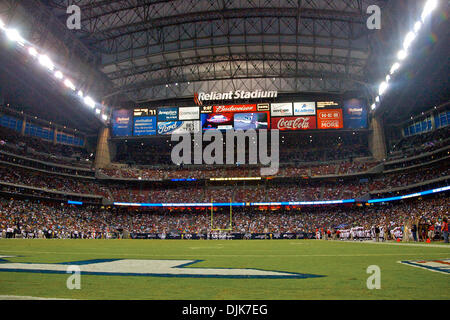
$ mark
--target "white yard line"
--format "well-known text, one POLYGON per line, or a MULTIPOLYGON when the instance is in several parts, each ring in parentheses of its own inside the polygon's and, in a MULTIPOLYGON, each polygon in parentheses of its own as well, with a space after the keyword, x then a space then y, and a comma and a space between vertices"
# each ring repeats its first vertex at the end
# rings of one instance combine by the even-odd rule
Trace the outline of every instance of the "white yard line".
MULTIPOLYGON (((197 257, 201 259, 205 257, 358 257, 381 256, 416 256, 420 253, 385 253, 363 254, 284 254, 274 255, 262 254, 258 255, 252 254, 205 254, 197 253, 201 256, 197 257)), ((137 257, 157 257, 173 257, 177 258, 184 257, 193 257, 194 254, 146 254, 106 253, 98 253, 97 259, 99 256, 116 257, 120 259, 126 256, 137 257)), ((92 253, 72 252, 67 253, 65 252, 55 252, 23 251, 6 251, 21 255, 25 253, 36 254, 68 255, 66 254, 83 256, 84 255, 92 256, 92 253)), ((431 255, 448 254, 448 252, 440 252, 422 253, 421 251, 420 255, 431 255)))
POLYGON ((34 297, 32 296, 23 296, 5 295, 0 295, 0 300, 73 300, 71 299, 53 298, 34 297))
POLYGON ((450 245, 440 244, 431 244, 411 243, 407 243, 399 242, 401 243, 395 242, 383 242, 365 241, 337 241, 335 242, 354 243, 363 243, 372 244, 387 245, 406 246, 425 247, 441 248, 445 248, 450 249, 450 245))

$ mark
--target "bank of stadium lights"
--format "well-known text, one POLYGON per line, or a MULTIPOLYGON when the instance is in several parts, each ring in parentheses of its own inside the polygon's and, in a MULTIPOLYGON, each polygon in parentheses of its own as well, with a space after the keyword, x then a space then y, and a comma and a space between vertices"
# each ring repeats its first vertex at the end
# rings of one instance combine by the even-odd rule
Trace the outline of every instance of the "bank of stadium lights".
POLYGON ((425 4, 423 11, 421 15, 421 21, 417 21, 413 26, 413 30, 407 33, 402 44, 402 49, 397 53, 397 57, 398 61, 393 64, 390 70, 388 75, 386 77, 386 81, 382 82, 379 87, 379 96, 376 97, 375 102, 371 105, 371 109, 375 110, 377 105, 380 101, 380 97, 385 93, 389 86, 389 81, 391 80, 391 76, 398 70, 399 70, 401 66, 400 62, 404 60, 408 57, 408 51, 415 40, 417 38, 418 34, 426 20, 437 7, 439 2, 438 0, 428 0, 425 4))
MULTIPOLYGON (((29 55, 36 59, 38 63, 49 71, 57 79, 63 82, 65 86, 75 92, 77 89, 74 83, 70 80, 64 77, 63 73, 55 68, 55 64, 53 62, 46 54, 38 52, 36 48, 31 45, 26 48, 29 55)), ((0 30, 4 32, 8 40, 9 40, 18 44, 22 47, 25 47, 26 41, 20 34, 18 30, 14 29, 6 28, 6 24, 0 18, 0 30)), ((79 98, 88 106, 93 110, 97 104, 91 97, 87 96, 85 97, 83 92, 79 89, 78 94, 79 98)), ((101 117, 104 121, 107 121, 109 117, 108 118, 107 114, 102 114, 101 117)), ((96 114, 100 116, 101 111, 96 109, 96 114)))

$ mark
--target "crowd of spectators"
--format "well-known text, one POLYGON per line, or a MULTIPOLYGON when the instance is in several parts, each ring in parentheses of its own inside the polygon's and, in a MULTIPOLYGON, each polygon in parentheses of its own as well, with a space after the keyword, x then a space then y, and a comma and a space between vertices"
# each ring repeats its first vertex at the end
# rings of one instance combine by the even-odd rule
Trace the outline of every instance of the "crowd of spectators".
POLYGON ((6 165, 0 165, 0 182, 12 183, 26 187, 40 188, 51 191, 89 195, 96 195, 117 202, 158 203, 189 203, 210 202, 211 198, 215 202, 265 202, 335 200, 342 199, 357 199, 371 192, 409 186, 436 179, 450 176, 450 168, 445 162, 431 166, 419 169, 395 172, 388 174, 378 174, 363 179, 357 178, 350 178, 333 180, 313 179, 302 179, 298 181, 285 182, 285 184, 261 181, 247 184, 237 183, 230 185, 211 185, 193 184, 189 186, 156 184, 149 182, 144 183, 120 182, 90 178, 77 178, 6 165))
POLYGON ((55 144, 51 141, 49 141, 39 138, 23 135, 14 130, 0 126, 0 149, 8 152, 38 160, 69 166, 77 166, 85 168, 91 168, 93 165, 94 154, 89 154, 86 148, 57 143, 55 144))
POLYGON ((82 179, 65 177, 60 175, 46 173, 33 170, 24 169, 19 167, 12 166, 0 165, 0 181, 26 186, 62 192, 82 194, 100 195, 108 198, 109 194, 106 186, 97 183, 92 179, 82 179))
MULTIPOLYGON (((107 177, 122 179, 153 180, 176 179, 203 179, 233 177, 261 177, 261 167, 249 166, 223 167, 201 166, 203 167, 179 167, 171 166, 164 168, 148 168, 144 169, 136 168, 120 168, 102 169, 98 170, 107 177)), ((354 173, 365 172, 380 163, 373 161, 364 162, 360 161, 347 161, 327 164, 293 165, 287 165, 280 167, 276 175, 278 177, 295 177, 312 176, 335 175, 344 175, 354 173)))
POLYGON ((409 137, 405 137, 400 140, 396 143, 392 145, 390 152, 389 160, 392 160, 410 157, 411 156, 433 151, 439 149, 448 145, 450 140, 450 126, 447 126, 440 129, 432 131, 427 133, 414 135, 409 137))
MULTIPOLYGON (((324 133, 303 133, 299 132, 294 135, 281 133, 279 150, 281 163, 288 163, 300 165, 306 162, 322 162, 344 160, 370 156, 367 133, 358 132, 324 133)), ((155 137, 150 141, 141 141, 125 140, 117 142, 116 154, 113 160, 115 162, 125 164, 154 166, 157 165, 172 165, 171 152, 174 142, 170 141, 170 138, 162 137, 155 137)), ((235 152, 242 152, 242 150, 237 150, 237 144, 234 143, 235 152)), ((207 146, 208 142, 204 142, 203 147, 207 146)))
POLYGON ((233 210, 231 222, 228 210, 217 209, 213 214, 213 220, 208 208, 195 210, 169 210, 169 209, 133 211, 121 208, 77 207, 19 200, 0 199, 0 230, 3 236, 11 229, 25 237, 88 238, 108 237, 113 233, 127 231, 131 233, 207 233, 214 229, 231 229, 230 232, 239 233, 298 233, 303 232, 314 233, 318 230, 336 230, 357 227, 369 230, 376 226, 380 226, 386 229, 402 228, 414 224, 439 224, 442 218, 448 216, 448 197, 442 196, 438 198, 434 198, 367 207, 324 207, 280 208, 268 211, 252 207, 246 207, 233 210))

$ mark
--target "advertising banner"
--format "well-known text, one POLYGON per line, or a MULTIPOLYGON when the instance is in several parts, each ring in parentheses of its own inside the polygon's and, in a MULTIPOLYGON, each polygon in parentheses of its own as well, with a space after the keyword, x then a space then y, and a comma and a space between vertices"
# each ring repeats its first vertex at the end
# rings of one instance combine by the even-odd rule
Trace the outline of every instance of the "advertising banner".
POLYGON ((255 104, 246 104, 242 105, 230 105, 214 106, 214 110, 213 108, 214 113, 237 113, 252 112, 256 112, 257 110, 257 105, 255 104))
POLYGON ((292 107, 292 103, 272 103, 271 106, 271 116, 274 117, 292 116, 293 114, 292 107))
POLYGON ((135 118, 134 121, 134 131, 133 135, 136 136, 156 135, 156 116, 151 116, 149 117, 143 117, 135 118))
POLYGON ((264 112, 257 113, 240 113, 234 114, 234 130, 247 130, 252 129, 256 130, 263 129, 268 129, 269 125, 268 118, 269 118, 268 113, 264 112))
POLYGON ((306 117, 288 117, 276 118, 272 118, 271 123, 271 129, 276 130, 276 129, 281 130, 307 130, 316 129, 316 117, 312 116, 308 116, 306 117))
POLYGON ((324 109, 322 110, 317 110, 317 116, 318 128, 321 129, 342 129, 343 127, 343 114, 342 109, 324 109))
POLYGON ((157 113, 158 115, 158 121, 174 121, 178 120, 178 108, 174 107, 170 108, 164 107, 166 108, 160 108, 157 113))
POLYGON ((317 102, 317 108, 325 108, 329 109, 334 108, 339 108, 340 104, 338 102, 334 101, 321 101, 317 102))
POLYGON ((301 116, 316 115, 316 106, 315 102, 294 102, 294 115, 297 116, 301 116))
POLYGON ((247 239, 264 240, 295 239, 315 239, 315 234, 311 232, 285 233, 235 233, 237 232, 225 233, 220 235, 217 233, 184 233, 170 232, 168 233, 131 233, 130 236, 133 239, 174 239, 178 240, 185 239, 189 240, 212 239, 223 239, 238 240, 247 239))
POLYGON ((119 110, 114 110, 113 113, 112 126, 112 130, 113 136, 131 136, 132 134, 132 110, 121 109, 119 110))
POLYGON ((362 129, 367 128, 368 124, 368 110, 365 102, 359 99, 351 99, 344 102, 343 106, 344 116, 344 122, 345 128, 352 129, 362 129))
POLYGON ((158 135, 183 134, 181 133, 194 133, 199 131, 200 129, 200 121, 173 121, 171 122, 158 122, 158 135))
POLYGON ((257 111, 270 111, 270 105, 267 103, 260 103, 262 104, 258 104, 257 107, 257 111))
POLYGON ((200 118, 200 111, 199 107, 180 107, 178 113, 179 111, 179 118, 177 118, 181 121, 186 120, 199 120, 200 118))
POLYGON ((233 129, 234 119, 234 114, 232 113, 210 113, 208 114, 202 114, 201 117, 202 126, 203 130, 209 130, 213 129, 224 130, 228 130, 233 129))
POLYGON ((134 109, 134 115, 135 119, 137 117, 156 116, 157 114, 157 108, 152 107, 150 108, 144 108, 134 109))

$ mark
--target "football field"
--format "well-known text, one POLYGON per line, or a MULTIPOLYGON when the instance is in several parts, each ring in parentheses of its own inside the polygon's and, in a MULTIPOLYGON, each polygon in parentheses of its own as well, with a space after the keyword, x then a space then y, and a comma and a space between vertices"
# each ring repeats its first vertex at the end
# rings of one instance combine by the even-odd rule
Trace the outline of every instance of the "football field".
MULTIPOLYGON (((450 299, 450 277, 449 270, 450 246, 440 243, 427 244, 371 243, 314 240, 255 240, 251 241, 201 240, 43 240, 1 239, 0 244, 0 294, 1 298, 28 297, 78 299, 123 299, 212 300, 235 299, 258 300, 347 299, 450 299), (379 278, 380 289, 367 289, 368 278, 377 274, 367 273, 368 266, 378 266, 380 271, 379 278), (80 281, 69 278, 77 273, 66 273, 70 266, 81 269, 80 281), (68 289, 67 282, 80 284, 80 289, 68 289)), ((372 278, 369 283, 377 283, 372 278)))

